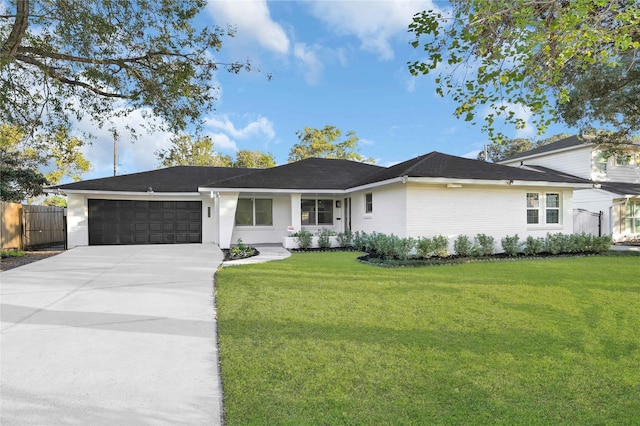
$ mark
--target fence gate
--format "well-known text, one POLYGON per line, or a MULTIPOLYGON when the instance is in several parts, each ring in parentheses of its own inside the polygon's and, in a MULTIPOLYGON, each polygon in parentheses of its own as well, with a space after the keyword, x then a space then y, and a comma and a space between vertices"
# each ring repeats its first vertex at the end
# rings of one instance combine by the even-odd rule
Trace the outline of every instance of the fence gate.
POLYGON ((602 220, 603 212, 593 212, 582 209, 574 209, 573 212, 574 233, 578 234, 583 233, 599 236, 602 236, 602 220))
POLYGON ((39 248, 54 246, 66 246, 66 226, 65 209, 59 207, 28 205, 23 205, 23 238, 25 250, 39 248))

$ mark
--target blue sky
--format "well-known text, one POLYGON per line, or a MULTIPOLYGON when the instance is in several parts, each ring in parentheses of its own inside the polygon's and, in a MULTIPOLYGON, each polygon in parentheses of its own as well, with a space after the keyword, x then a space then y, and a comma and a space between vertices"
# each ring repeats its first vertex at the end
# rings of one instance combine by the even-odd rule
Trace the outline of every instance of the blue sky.
MULTIPOLYGON (((215 112, 206 117, 205 132, 213 138, 216 150, 228 155, 239 149, 260 150, 273 153, 279 165, 286 163, 290 148, 297 142, 296 132, 307 126, 319 128, 332 124, 345 132, 353 130, 362 140, 360 154, 376 159, 379 165, 387 166, 433 151, 474 158, 488 140, 480 128, 453 117, 454 103, 435 94, 434 76, 411 77, 406 63, 421 58, 421 51, 408 45, 412 38, 407 29, 415 12, 446 6, 447 2, 417 1, 221 1, 211 0, 199 20, 202 25, 234 25, 237 30, 236 37, 224 40, 223 49, 215 55, 221 61, 249 59, 261 71, 232 75, 220 70, 217 76, 219 91, 215 112), (270 82, 265 76, 270 73, 274 76, 270 82)), ((118 174, 131 173, 157 168, 158 162, 153 151, 168 147, 170 135, 161 133, 143 137, 134 143, 123 140, 119 142, 118 174)), ((106 177, 113 174, 113 139, 105 132, 98 131, 98 138, 86 152, 95 169, 84 178, 106 177)), ((518 132, 510 128, 504 132, 511 137, 537 137, 531 127, 518 132)), ((554 126, 545 136, 563 132, 575 133, 561 126, 554 126)), ((135 123, 141 119, 136 114, 118 126, 135 123)), ((516 107, 516 112, 526 119, 526 109, 516 107)))

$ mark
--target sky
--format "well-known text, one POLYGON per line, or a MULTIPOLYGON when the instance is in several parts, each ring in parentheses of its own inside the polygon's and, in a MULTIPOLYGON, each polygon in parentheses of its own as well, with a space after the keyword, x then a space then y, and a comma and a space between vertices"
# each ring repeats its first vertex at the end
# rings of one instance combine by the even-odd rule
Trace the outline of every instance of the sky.
MULTIPOLYGON (((359 152, 365 158, 374 158, 378 165, 388 166, 434 151, 473 159, 489 140, 481 131, 481 124, 475 126, 455 117, 453 101, 435 94, 434 75, 412 77, 406 64, 422 58, 421 50, 409 46, 414 37, 407 31, 413 15, 424 10, 446 7, 447 2, 426 0, 404 1, 321 1, 209 0, 206 9, 198 19, 200 25, 235 26, 236 36, 223 41, 222 50, 214 55, 221 61, 243 61, 248 58, 260 72, 242 72, 237 75, 220 70, 216 75, 218 94, 214 112, 205 117, 204 134, 212 137, 215 151, 231 155, 242 148, 273 153, 278 165, 286 163, 291 147, 299 141, 295 133, 307 127, 316 128, 332 125, 345 132, 354 131, 361 140, 359 152)), ((118 144, 117 175, 156 169, 160 164, 153 152, 170 147, 170 135, 163 133, 142 136, 134 143, 121 138, 118 144)), ((94 169, 85 175, 85 179, 113 176, 113 138, 106 130, 92 129, 97 138, 85 152, 94 169)), ((539 137, 531 126, 518 131, 504 127, 506 136, 541 138, 560 133, 576 133, 558 125, 539 137)), ((134 114, 117 125, 135 124, 143 120, 139 114, 134 114)), ((526 120, 530 117, 524 108, 517 108, 516 113, 526 120)))

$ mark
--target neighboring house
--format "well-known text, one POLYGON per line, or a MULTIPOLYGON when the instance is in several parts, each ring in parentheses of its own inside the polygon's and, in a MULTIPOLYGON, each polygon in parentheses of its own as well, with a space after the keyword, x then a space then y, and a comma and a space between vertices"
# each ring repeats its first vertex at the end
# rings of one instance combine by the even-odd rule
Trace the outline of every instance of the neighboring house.
POLYGON ((388 233, 403 237, 446 235, 452 240, 462 233, 472 237, 479 233, 493 235, 497 243, 506 235, 543 236, 548 232, 573 233, 572 213, 574 189, 592 187, 587 180, 550 171, 530 170, 499 165, 433 152, 387 168, 345 160, 312 158, 264 170, 208 167, 178 167, 60 185, 46 189, 51 193, 59 192, 68 195, 68 222, 69 246, 102 244, 215 243, 226 249, 239 239, 248 244, 279 243, 292 232, 303 229, 315 232, 323 228, 339 232, 346 230, 388 233))
POLYGON ((576 135, 568 138, 528 151, 499 162, 499 164, 518 167, 522 169, 552 170, 565 173, 592 181, 593 185, 589 188, 580 188, 574 192, 573 202, 574 208, 603 213, 603 234, 610 234, 617 240, 632 236, 640 235, 640 144, 629 144, 624 146, 625 156, 606 156, 603 149, 596 144, 582 141, 576 135))

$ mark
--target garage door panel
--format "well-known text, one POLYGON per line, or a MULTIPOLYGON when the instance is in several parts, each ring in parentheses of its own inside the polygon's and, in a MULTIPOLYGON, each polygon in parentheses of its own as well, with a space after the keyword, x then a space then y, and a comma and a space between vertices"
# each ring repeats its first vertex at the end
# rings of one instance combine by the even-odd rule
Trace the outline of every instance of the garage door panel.
POLYGON ((89 219, 89 245, 116 244, 161 244, 184 243, 197 243, 202 242, 202 205, 200 201, 177 202, 173 201, 144 201, 88 199, 89 219))

